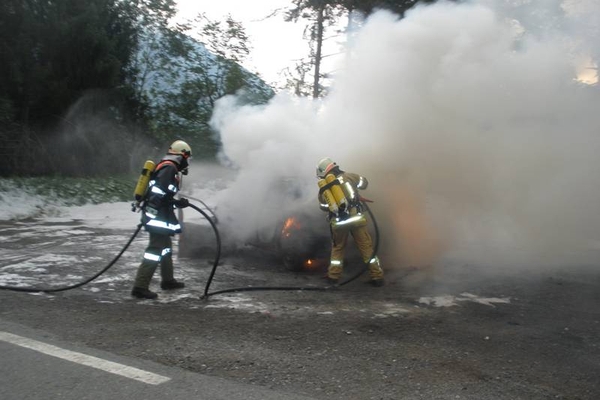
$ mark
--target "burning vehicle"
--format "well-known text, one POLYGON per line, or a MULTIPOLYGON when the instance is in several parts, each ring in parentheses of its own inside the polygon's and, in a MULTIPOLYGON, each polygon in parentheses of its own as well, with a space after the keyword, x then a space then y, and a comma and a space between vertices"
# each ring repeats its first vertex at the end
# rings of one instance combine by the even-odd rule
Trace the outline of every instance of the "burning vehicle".
POLYGON ((319 215, 319 219, 315 218, 314 214, 310 214, 305 212, 287 216, 275 229, 271 243, 275 245, 279 257, 286 266, 292 270, 308 270, 321 267, 328 258, 329 254, 329 245, 330 239, 328 234, 329 230, 328 224, 323 215, 319 215))
MULTIPOLYGON (((235 252, 243 248, 253 248, 281 262, 291 271, 311 270, 324 266, 328 259, 330 246, 329 225, 324 214, 315 203, 316 199, 312 202, 303 201, 303 193, 289 180, 278 180, 272 187, 270 198, 271 204, 278 204, 278 207, 262 207, 244 211, 253 217, 250 229, 245 223, 243 236, 239 234, 240 228, 231 212, 221 210, 219 206, 212 208, 198 199, 187 197, 190 201, 200 206, 211 216, 220 234, 222 251, 226 254, 235 252)), ((200 219, 193 210, 179 210, 179 219, 184 225, 183 231, 179 236, 179 246, 178 253, 180 257, 193 258, 205 257, 215 251, 216 242, 212 226, 205 220, 200 219)))

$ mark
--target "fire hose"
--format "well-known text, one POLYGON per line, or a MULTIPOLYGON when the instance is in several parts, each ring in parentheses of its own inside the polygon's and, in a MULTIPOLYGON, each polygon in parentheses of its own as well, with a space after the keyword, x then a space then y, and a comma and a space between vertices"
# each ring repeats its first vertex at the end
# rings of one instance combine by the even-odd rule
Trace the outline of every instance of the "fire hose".
MULTIPOLYGON (((97 273, 85 280, 72 285, 54 288, 19 287, 7 286, 0 286, 0 290, 8 290, 21 292, 34 293, 42 292, 45 293, 51 293, 64 291, 77 288, 85 285, 96 279, 110 269, 120 258, 129 247, 142 228, 143 224, 138 224, 136 229, 126 244, 114 258, 113 260, 97 273)), ((213 272, 218 264, 220 257, 221 243, 219 234, 215 224, 208 214, 207 214, 202 210, 191 203, 189 206, 203 215, 209 222, 213 228, 217 239, 217 257, 215 258, 213 272)), ((212 274, 210 278, 212 281, 212 274)))
MULTIPOLYGON (((201 297, 201 299, 206 299, 211 296, 220 294, 247 291, 264 291, 268 290, 285 291, 322 291, 334 289, 347 284, 353 281, 359 277, 368 269, 369 261, 364 263, 364 267, 354 275, 338 284, 326 286, 301 286, 297 287, 281 286, 263 286, 241 287, 221 290, 209 293, 209 288, 216 271, 218 263, 215 262, 208 281, 207 282, 204 293, 201 297)), ((373 222, 375 234, 375 244, 373 248, 373 252, 371 256, 368 260, 370 260, 377 255, 379 244, 379 229, 375 218, 372 212, 366 203, 362 202, 373 222)), ((211 218, 206 218, 212 223, 211 218)), ((216 228, 214 225, 213 228, 217 232, 216 228)))
POLYGON ((94 280, 104 273, 113 266, 126 250, 130 245, 139 232, 143 224, 138 224, 137 228, 129 240, 123 248, 111 262, 101 270, 97 273, 91 277, 79 283, 68 286, 61 287, 55 288, 32 288, 22 287, 0 286, 0 289, 5 290, 17 291, 22 292, 35 293, 39 292, 50 293, 64 291, 77 288, 82 286, 94 280))
MULTIPOLYGON (((210 224, 215 234, 217 245, 217 253, 201 299, 206 299, 211 296, 220 294, 245 291, 263 291, 267 290, 290 291, 319 291, 330 290, 349 283, 355 280, 366 271, 368 267, 368 262, 357 274, 338 284, 321 287, 313 286, 302 286, 298 287, 280 286, 250 287, 242 287, 226 289, 213 292, 209 292, 209 289, 216 272, 220 259, 221 251, 221 241, 219 232, 215 222, 208 214, 198 207, 189 203, 190 207, 204 216, 210 224)), ((138 224, 134 232, 128 241, 118 254, 114 257, 112 261, 97 273, 85 280, 75 284, 61 287, 53 288, 20 287, 4 286, 0 285, 0 290, 8 290, 21 292, 36 293, 40 292, 47 293, 52 293, 74 289, 85 285, 96 279, 110 269, 120 258, 129 247, 142 228, 143 224, 138 224)), ((375 231, 375 243, 371 259, 376 256, 379 244, 379 231, 375 217, 367 205, 363 203, 373 222, 375 231)))

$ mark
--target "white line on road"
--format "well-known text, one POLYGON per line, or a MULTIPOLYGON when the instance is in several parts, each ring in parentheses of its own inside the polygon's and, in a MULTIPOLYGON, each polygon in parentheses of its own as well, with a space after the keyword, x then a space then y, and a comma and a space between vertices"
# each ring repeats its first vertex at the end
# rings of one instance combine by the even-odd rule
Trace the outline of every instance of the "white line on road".
POLYGON ((51 345, 9 333, 0 331, 0 340, 62 359, 105 371, 149 384, 156 385, 169 381, 170 378, 142 370, 84 354, 64 349, 51 345))

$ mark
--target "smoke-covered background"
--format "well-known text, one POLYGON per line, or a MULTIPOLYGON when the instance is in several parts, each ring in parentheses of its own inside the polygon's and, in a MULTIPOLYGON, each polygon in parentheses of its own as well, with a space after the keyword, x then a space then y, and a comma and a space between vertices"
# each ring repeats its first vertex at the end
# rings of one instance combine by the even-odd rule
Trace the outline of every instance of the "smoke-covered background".
POLYGON ((281 94, 263 107, 238 107, 233 97, 222 99, 212 120, 223 142, 223 157, 240 169, 235 183, 219 195, 217 201, 220 211, 234 219, 240 240, 252 233, 257 226, 270 224, 282 202, 275 195, 277 185, 291 178, 300 192, 294 202, 287 200, 284 207, 313 207, 317 213, 315 167, 320 158, 330 156, 344 169, 366 176, 371 185, 364 195, 376 201, 371 206, 381 229, 383 268, 433 264, 447 257, 483 265, 558 265, 595 262, 600 246, 600 119, 598 86, 584 84, 577 80, 600 51, 598 28, 600 5, 594 1, 557 1, 551 0, 507 2, 481 0, 463 3, 442 2, 414 8, 401 20, 385 12, 375 13, 355 35, 339 68, 331 95, 317 102, 281 94))

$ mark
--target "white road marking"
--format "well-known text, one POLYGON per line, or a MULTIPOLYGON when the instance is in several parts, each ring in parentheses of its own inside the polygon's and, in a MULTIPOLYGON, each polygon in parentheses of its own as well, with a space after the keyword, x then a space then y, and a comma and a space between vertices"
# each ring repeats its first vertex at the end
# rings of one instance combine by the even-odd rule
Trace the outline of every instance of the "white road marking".
POLYGON ((142 370, 88 355, 68 350, 55 346, 9 333, 0 331, 0 340, 43 353, 52 356, 122 376, 149 384, 158 385, 167 382, 170 378, 142 370))

